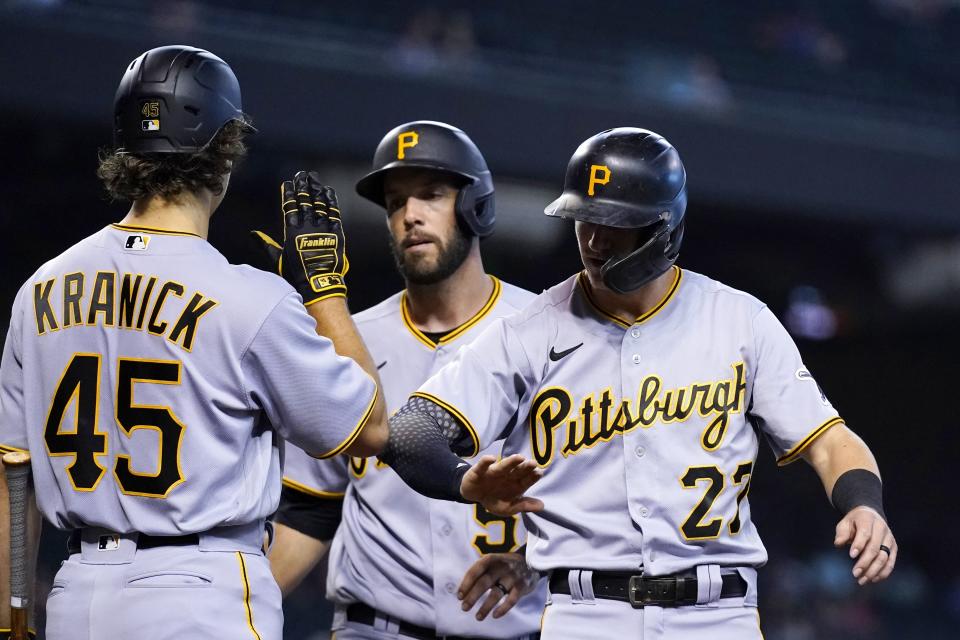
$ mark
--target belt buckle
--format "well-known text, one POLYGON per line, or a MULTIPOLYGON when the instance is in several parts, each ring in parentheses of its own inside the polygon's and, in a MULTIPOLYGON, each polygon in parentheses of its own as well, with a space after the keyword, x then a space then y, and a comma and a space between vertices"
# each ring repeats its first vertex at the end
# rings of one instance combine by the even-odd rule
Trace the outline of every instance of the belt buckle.
POLYGON ((642 608, 646 606, 670 606, 676 603, 675 590, 672 597, 670 593, 672 585, 668 580, 658 579, 649 579, 642 575, 635 575, 630 577, 628 585, 628 597, 632 608, 642 608))
POLYGON ((644 608, 646 603, 645 600, 644 580, 642 575, 634 575, 630 577, 628 584, 628 597, 630 605, 635 609, 644 608))

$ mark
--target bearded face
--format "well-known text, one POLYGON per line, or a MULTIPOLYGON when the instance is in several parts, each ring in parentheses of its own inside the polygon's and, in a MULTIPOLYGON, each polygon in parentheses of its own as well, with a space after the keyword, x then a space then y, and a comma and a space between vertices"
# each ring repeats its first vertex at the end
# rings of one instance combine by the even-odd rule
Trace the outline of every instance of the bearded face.
POLYGON ((470 251, 471 239, 456 221, 455 205, 460 186, 455 177, 432 170, 405 168, 390 172, 385 179, 385 202, 387 207, 391 249, 399 271, 408 282, 415 284, 434 284, 451 276, 463 263, 470 251))

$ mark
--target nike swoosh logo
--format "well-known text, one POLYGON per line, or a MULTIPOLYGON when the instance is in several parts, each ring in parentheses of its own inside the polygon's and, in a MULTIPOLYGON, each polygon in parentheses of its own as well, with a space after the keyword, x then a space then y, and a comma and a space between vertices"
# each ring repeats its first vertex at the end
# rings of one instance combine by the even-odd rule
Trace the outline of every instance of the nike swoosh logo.
POLYGON ((378 370, 383 368, 387 363, 387 361, 385 361, 376 366, 378 370))
POLYGON ((552 346, 549 355, 550 360, 555 362, 560 360, 573 352, 584 345, 582 343, 560 352, 556 352, 552 346))

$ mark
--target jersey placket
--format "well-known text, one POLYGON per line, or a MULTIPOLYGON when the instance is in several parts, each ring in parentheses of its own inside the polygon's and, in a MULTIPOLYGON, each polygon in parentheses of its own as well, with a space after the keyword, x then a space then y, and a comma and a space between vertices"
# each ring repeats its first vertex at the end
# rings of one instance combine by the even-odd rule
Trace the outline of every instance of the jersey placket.
MULTIPOLYGON (((453 520, 454 513, 441 501, 427 500, 429 512, 429 527, 432 545, 434 603, 445 603, 435 609, 436 622, 435 627, 441 627, 440 621, 446 611, 460 612, 460 603, 455 592, 460 578, 454 575, 451 568, 461 566, 449 554, 458 552, 462 547, 454 543, 454 539, 462 539, 468 536, 468 529, 464 523, 458 523, 453 520)), ((456 339, 452 345, 438 344, 433 351, 433 361, 429 373, 424 379, 429 378, 449 362, 457 353, 456 339)))
MULTIPOLYGON (((638 554, 642 555, 645 565, 649 560, 647 546, 644 541, 652 512, 653 496, 646 494, 642 488, 650 484, 646 477, 649 473, 650 433, 640 425, 622 434, 622 441, 627 507, 631 517, 639 530, 634 547, 638 554)), ((649 359, 650 353, 644 349, 649 333, 643 325, 635 323, 623 332, 620 357, 621 375, 620 398, 629 403, 632 420, 636 421, 638 417, 636 400, 640 383, 647 374, 651 372, 649 359)))

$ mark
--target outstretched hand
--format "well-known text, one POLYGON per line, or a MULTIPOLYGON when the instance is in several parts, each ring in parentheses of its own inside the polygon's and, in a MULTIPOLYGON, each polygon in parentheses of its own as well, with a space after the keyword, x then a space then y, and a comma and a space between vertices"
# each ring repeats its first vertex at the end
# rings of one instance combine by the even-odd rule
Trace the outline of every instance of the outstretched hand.
POLYGON ((868 507, 857 507, 849 512, 837 525, 834 543, 838 548, 850 544, 849 556, 856 560, 852 573, 859 585, 879 582, 889 577, 896 563, 898 548, 896 541, 886 521, 874 510, 868 507))
POLYGON ((525 491, 542 477, 542 472, 533 461, 527 460, 517 453, 498 461, 495 456, 485 455, 463 476, 461 483, 461 494, 464 499, 481 504, 488 511, 499 516, 508 516, 523 512, 540 511, 544 506, 540 500, 524 496, 525 491))

